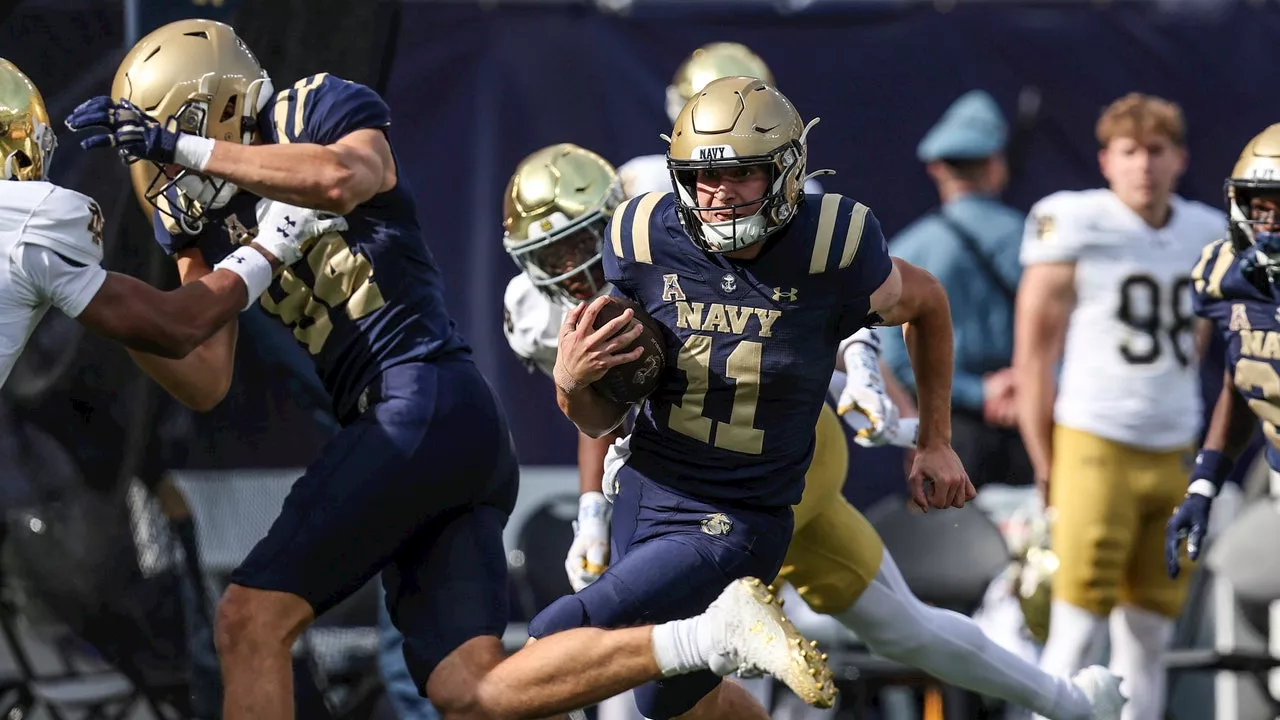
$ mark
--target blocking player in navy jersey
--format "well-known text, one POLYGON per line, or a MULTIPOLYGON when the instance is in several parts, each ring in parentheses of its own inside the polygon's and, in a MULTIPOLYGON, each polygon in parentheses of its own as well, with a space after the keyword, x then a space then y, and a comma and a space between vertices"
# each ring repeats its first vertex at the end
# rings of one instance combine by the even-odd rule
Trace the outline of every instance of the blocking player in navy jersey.
MULTIPOLYGON (((948 443, 948 405, 951 366, 950 321, 945 294, 927 273, 891 262, 877 223, 866 207, 834 194, 804 202, 805 129, 791 102, 758 78, 732 77, 714 81, 684 107, 672 133, 669 157, 677 194, 650 193, 630 199, 612 214, 604 244, 603 265, 615 292, 638 301, 667 331, 668 365, 658 389, 642 404, 630 439, 630 456, 618 476, 612 521, 613 564, 593 585, 553 603, 530 623, 533 637, 578 626, 613 627, 683 615, 715 598, 714 585, 743 574, 773 579, 783 562, 793 527, 792 505, 799 503, 814 445, 815 429, 840 342, 866 323, 912 321, 908 342, 926 378, 921 396, 920 450, 912 478, 912 496, 922 508, 961 506, 975 494, 948 443)), ((601 397, 590 385, 624 354, 631 331, 610 341, 590 332, 606 298, 572 309, 562 326, 553 374, 562 411, 585 433, 599 437, 617 426, 630 408, 601 397)), ((637 705, 647 718, 717 715, 719 678, 699 672, 637 689, 637 705)))
MULTIPOLYGON (((515 499, 518 469, 504 415, 443 305, 440 276, 416 222, 414 202, 385 135, 390 112, 374 91, 321 73, 278 93, 247 47, 226 24, 189 19, 164 26, 142 39, 124 58, 110 96, 87 100, 66 121, 72 129, 105 128, 81 144, 119 149, 157 209, 157 240, 180 260, 184 283, 207 268, 205 257, 242 257, 234 246, 295 223, 288 215, 258 229, 249 205, 260 198, 343 214, 349 231, 321 235, 262 294, 261 305, 285 324, 312 356, 343 428, 294 486, 276 522, 236 571, 218 609, 216 636, 225 687, 224 716, 230 720, 293 717, 289 648, 308 624, 381 571, 393 620, 404 631, 406 661, 419 687, 448 718, 542 717, 589 704, 644 682, 712 667, 717 673, 769 671, 815 702, 831 701, 831 673, 814 652, 802 657, 787 650, 803 641, 759 583, 731 581, 714 603, 677 622, 607 632, 585 630, 562 633, 504 660, 500 638, 507 623, 507 592, 502 530, 515 499)), ((195 358, 149 360, 147 367, 173 393, 224 393, 231 373, 233 342, 195 358)), ((625 320, 604 329, 622 331, 625 320)))
POLYGON ((1210 506, 1255 432, 1255 422, 1260 422, 1267 442, 1266 458, 1273 475, 1280 470, 1280 298, 1275 281, 1280 277, 1280 124, 1272 125, 1251 139, 1242 152, 1226 184, 1229 218, 1228 238, 1207 245, 1192 272, 1193 308, 1197 315, 1210 319, 1225 341, 1227 370, 1209 427, 1194 466, 1185 498, 1166 524, 1166 560, 1169 577, 1176 577, 1181 571, 1181 546, 1185 540, 1189 560, 1198 560, 1209 522, 1210 506))

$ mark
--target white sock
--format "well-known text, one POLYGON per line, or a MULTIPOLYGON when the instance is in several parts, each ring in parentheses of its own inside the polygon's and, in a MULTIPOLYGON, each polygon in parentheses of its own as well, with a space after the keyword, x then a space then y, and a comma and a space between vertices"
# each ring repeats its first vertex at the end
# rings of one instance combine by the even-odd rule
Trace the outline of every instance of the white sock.
POLYGON ((708 668, 711 659, 715 652, 713 633, 714 622, 702 614, 691 618, 669 622, 654 627, 652 633, 652 641, 655 660, 664 676, 678 675, 708 668))
POLYGON ((954 612, 927 606, 912 594, 891 556, 886 551, 878 575, 854 605, 836 617, 851 629, 877 654, 918 668, 948 683, 983 694, 1000 698, 1058 720, 1088 720, 1093 716, 1088 700, 1067 678, 1050 675, 995 643, 969 618, 954 612))
POLYGON ((1110 617, 1111 647, 1110 670, 1122 679, 1121 690, 1129 699, 1122 711, 1122 720, 1159 720, 1164 717, 1167 676, 1160 658, 1171 642, 1174 626, 1173 621, 1159 614, 1131 606, 1118 606, 1110 617))
MULTIPOLYGON (((1059 678, 1069 678, 1089 664, 1091 657, 1097 653, 1098 647, 1105 634, 1105 619, 1076 606, 1056 600, 1051 604, 1050 634, 1040 659, 1039 666, 1041 670, 1059 678)), ((1082 696, 1078 689, 1072 684, 1072 689, 1082 696)), ((1051 716, 1046 713, 1035 717, 1051 716)))

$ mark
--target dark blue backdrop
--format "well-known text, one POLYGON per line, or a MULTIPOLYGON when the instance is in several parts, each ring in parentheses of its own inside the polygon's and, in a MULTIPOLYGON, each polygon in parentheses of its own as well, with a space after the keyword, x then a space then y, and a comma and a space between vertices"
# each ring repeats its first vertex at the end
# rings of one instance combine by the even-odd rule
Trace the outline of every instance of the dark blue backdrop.
POLYGON ((810 137, 810 165, 838 171, 823 184, 870 204, 891 234, 937 201, 913 151, 920 137, 954 98, 976 86, 990 91, 1011 116, 1020 90, 1032 84, 1043 92, 1043 116, 1030 138, 1024 172, 1007 197, 1021 209, 1050 192, 1098 185, 1092 127, 1102 106, 1132 89, 1162 95, 1181 103, 1189 120, 1191 163, 1183 194, 1219 204, 1222 180, 1249 137, 1280 117, 1273 84, 1280 61, 1280 12, 1270 7, 1226 6, 1220 13, 1168 13, 1139 3, 1114 6, 964 4, 947 14, 927 8, 825 6, 787 17, 765 9, 663 4, 622 18, 575 5, 486 9, 470 4, 405 3, 394 63, 385 94, 397 121, 391 133, 404 173, 414 185, 429 243, 448 276, 448 303, 509 408, 524 463, 573 463, 573 430, 555 408, 549 383, 524 371, 507 349, 500 329, 502 288, 516 270, 499 245, 501 193, 511 168, 527 153, 548 143, 572 140, 618 162, 664 149, 657 135, 670 129, 664 110, 664 87, 682 58, 701 42, 739 40, 759 51, 773 67, 779 85, 805 116, 823 118, 810 137))

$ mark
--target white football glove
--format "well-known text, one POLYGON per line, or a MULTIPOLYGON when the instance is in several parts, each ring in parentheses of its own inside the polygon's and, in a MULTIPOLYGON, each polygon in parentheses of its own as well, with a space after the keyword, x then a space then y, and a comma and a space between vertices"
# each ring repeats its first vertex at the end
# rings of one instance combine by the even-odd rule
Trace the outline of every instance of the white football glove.
POLYGON ((331 232, 338 232, 348 229, 348 224, 344 217, 326 211, 304 208, 273 200, 261 199, 256 206, 258 229, 254 242, 272 254, 286 267, 298 262, 314 239, 331 232))
POLYGON ((887 395, 884 381, 879 368, 879 340, 872 328, 864 328, 858 332, 844 350, 846 382, 838 400, 837 411, 856 431, 855 442, 864 447, 874 447, 888 444, 897 433, 899 411, 895 404, 887 395), (852 422, 854 416, 847 415, 851 410, 866 418, 867 424, 852 422))
POLYGON ((565 566, 569 581, 574 592, 580 591, 599 578, 608 567, 610 551, 609 541, 610 531, 611 505, 602 493, 588 492, 582 494, 580 498, 578 518, 573 524, 575 535, 565 562, 565 566))

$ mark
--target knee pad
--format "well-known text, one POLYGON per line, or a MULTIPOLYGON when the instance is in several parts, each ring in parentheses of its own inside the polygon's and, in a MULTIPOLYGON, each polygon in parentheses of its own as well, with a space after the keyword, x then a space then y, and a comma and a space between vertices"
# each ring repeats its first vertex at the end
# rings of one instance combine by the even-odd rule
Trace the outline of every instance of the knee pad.
POLYGON ((554 633, 570 629, 589 626, 585 603, 576 595, 567 595, 559 598, 540 612, 530 621, 528 629, 530 637, 541 638, 554 633))

